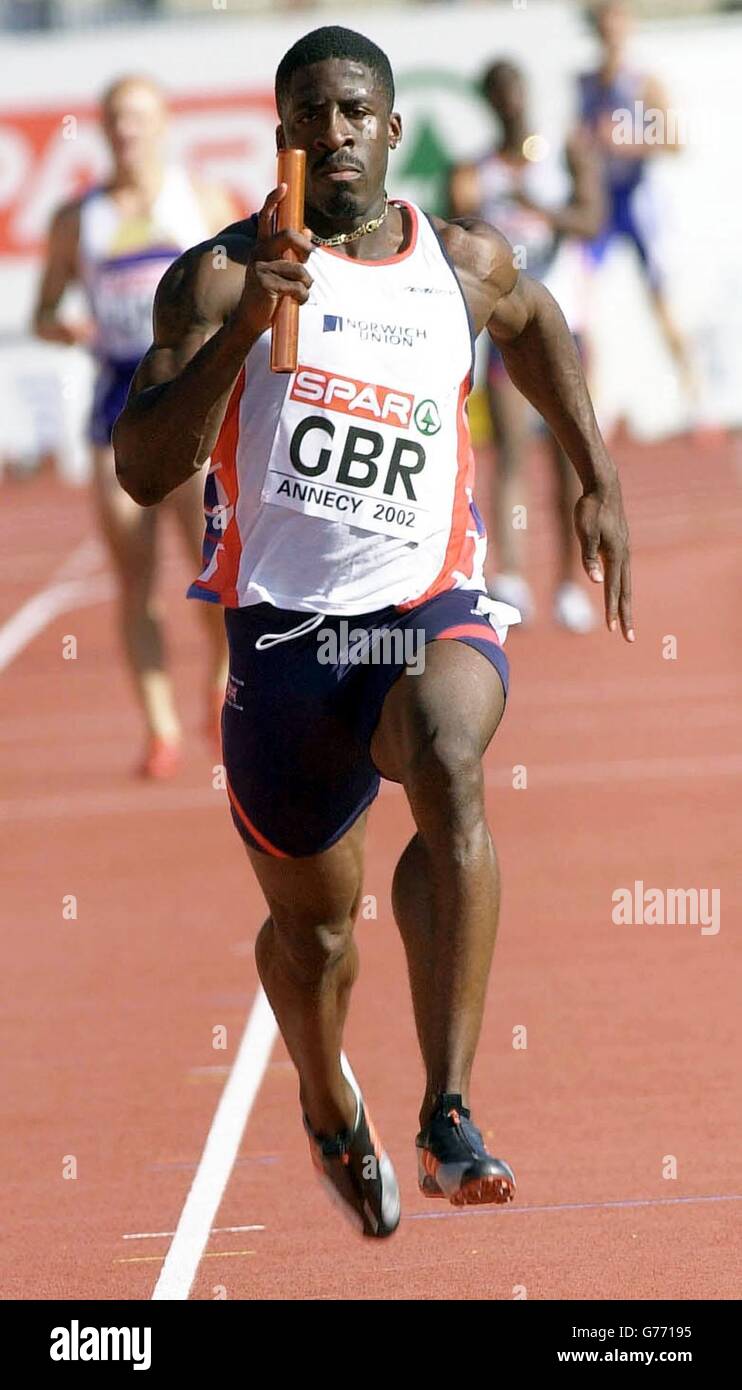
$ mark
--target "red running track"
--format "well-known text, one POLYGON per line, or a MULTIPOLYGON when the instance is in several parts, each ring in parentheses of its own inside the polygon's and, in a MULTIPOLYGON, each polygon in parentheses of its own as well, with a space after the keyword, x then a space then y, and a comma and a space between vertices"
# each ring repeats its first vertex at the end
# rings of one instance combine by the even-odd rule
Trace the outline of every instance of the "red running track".
MULTIPOLYGON (((403 796, 388 787, 370 817, 365 892, 378 898, 378 917, 358 923, 362 966, 346 1046, 402 1182, 404 1221, 396 1237, 375 1247, 356 1238, 315 1184, 300 1124, 295 1077, 280 1042, 273 1051, 192 1286, 191 1298, 289 1299, 738 1298, 741 1203, 739 936, 733 869, 742 767, 739 607, 740 462, 730 443, 698 454, 688 442, 619 451, 634 537, 637 645, 633 650, 602 630, 588 638, 570 638, 547 620, 552 559, 543 472, 532 462, 531 557, 540 614, 532 631, 511 636, 512 695, 505 721, 486 758, 488 809, 504 875, 503 915, 474 1089, 475 1117, 519 1175, 518 1201, 511 1209, 455 1209, 422 1200, 416 1190, 414 1143, 421 1076, 401 949, 388 905, 391 872, 411 826, 403 796), (694 926, 613 925, 612 893, 638 880, 648 887, 721 889, 721 930, 713 936, 694 926), (526 767, 527 788, 512 787, 514 766, 526 767), (677 659, 662 657, 665 637, 677 638, 677 659), (525 1027, 528 1047, 513 1048, 513 1030, 525 1027)), ((163 572, 178 690, 192 742, 178 782, 151 788, 131 779, 140 734, 117 651, 115 612, 94 544, 86 496, 46 480, 3 488, 12 522, 1 563, 0 624, 48 584, 61 565, 83 578, 66 594, 72 609, 51 617, 7 666, 0 723, 3 775, 0 809, 10 850, 3 888, 6 1088, 5 1183, 8 1211, 2 1297, 148 1299, 160 1275, 256 993, 252 943, 264 913, 220 792, 212 787, 214 756, 200 740, 201 649, 197 615, 181 599, 190 572, 169 539, 163 572), (77 920, 63 918, 63 897, 77 897, 77 920), (77 659, 63 660, 63 637, 77 639, 77 659), (218 1027, 226 1028, 226 1049, 211 1046, 218 1027)))

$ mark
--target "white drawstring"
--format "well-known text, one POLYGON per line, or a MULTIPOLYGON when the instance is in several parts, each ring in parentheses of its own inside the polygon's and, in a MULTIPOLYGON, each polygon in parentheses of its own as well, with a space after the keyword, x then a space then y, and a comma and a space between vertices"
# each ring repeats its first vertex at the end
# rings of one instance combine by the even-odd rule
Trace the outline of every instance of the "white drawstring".
POLYGON ((288 641, 312 631, 321 623, 325 614, 316 614, 293 628, 283 633, 264 633, 255 641, 255 649, 261 651, 283 642, 288 641))

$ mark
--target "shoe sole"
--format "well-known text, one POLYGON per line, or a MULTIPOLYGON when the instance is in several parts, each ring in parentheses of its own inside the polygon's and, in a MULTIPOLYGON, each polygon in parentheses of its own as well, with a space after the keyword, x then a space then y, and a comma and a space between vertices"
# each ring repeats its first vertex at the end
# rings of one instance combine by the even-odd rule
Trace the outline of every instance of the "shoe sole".
POLYGON ((516 1184, 504 1174, 487 1174, 472 1178, 462 1183, 454 1192, 447 1194, 440 1186, 434 1175, 419 1170, 418 1184, 421 1194, 427 1198, 448 1200, 454 1206, 478 1205, 491 1204, 504 1205, 513 1200, 516 1184))

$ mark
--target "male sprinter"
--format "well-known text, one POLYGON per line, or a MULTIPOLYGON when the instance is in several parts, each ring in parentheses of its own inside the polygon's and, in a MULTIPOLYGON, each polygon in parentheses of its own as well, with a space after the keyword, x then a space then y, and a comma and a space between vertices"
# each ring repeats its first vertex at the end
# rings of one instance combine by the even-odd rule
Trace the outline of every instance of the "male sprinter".
MULTIPOLYGON (((164 94, 150 78, 126 74, 113 82, 102 97, 102 126, 111 151, 112 169, 105 182, 59 208, 53 220, 34 318, 35 332, 43 338, 66 343, 89 338, 61 320, 57 313, 66 287, 79 279, 86 291, 94 323, 94 347, 99 366, 90 425, 94 494, 98 515, 119 583, 121 629, 125 652, 146 725, 147 745, 139 770, 144 776, 161 779, 176 773, 180 758, 180 729, 167 670, 161 621, 153 593, 156 575, 158 510, 142 513, 122 492, 116 482, 111 445, 112 426, 125 401, 132 375, 151 338, 153 294, 167 267, 187 248, 217 230, 237 209, 220 189, 195 183, 184 168, 166 161, 164 145, 168 121, 164 94)), ((206 687, 206 733, 214 737, 225 688, 227 656, 223 627, 206 608, 203 620, 211 652, 206 687)), ((174 493, 164 510, 173 514, 192 556, 200 555, 203 526, 203 487, 195 478, 174 493)))
POLYGON ((402 137, 389 61, 373 42, 334 25, 308 34, 289 50, 277 69, 278 143, 307 150, 306 232, 273 234, 271 218, 286 189, 271 191, 259 215, 186 253, 165 276, 157 294, 154 343, 139 368, 114 434, 118 475, 127 492, 142 505, 154 505, 211 457, 204 569, 194 592, 225 606, 231 665, 222 729, 232 814, 270 908, 256 948, 259 973, 299 1075, 301 1103, 315 1163, 366 1236, 387 1236, 399 1222, 398 1186, 341 1052, 343 1027, 358 962, 351 932, 361 896, 366 815, 382 776, 403 785, 418 829, 395 868, 392 905, 406 947, 418 1034, 427 1076, 417 1140, 421 1189, 456 1204, 507 1201, 515 1188, 511 1169, 488 1153, 467 1104, 497 921, 499 876, 484 811, 481 758, 502 716, 508 667, 488 614, 466 413, 473 336, 487 326, 515 382, 556 433, 583 481, 575 518, 588 574, 605 582, 607 624, 632 640, 627 533, 617 475, 600 438, 573 340, 550 293, 514 270, 511 247, 480 220, 445 223, 384 194, 388 154, 402 137), (422 674, 399 663, 352 663, 342 645, 336 662, 318 659, 318 627, 337 631, 344 618, 376 645, 391 631, 414 631, 427 646, 422 674), (288 377, 270 374, 268 329, 283 295, 300 303, 299 369, 288 377), (281 259, 290 247, 300 262, 281 259))

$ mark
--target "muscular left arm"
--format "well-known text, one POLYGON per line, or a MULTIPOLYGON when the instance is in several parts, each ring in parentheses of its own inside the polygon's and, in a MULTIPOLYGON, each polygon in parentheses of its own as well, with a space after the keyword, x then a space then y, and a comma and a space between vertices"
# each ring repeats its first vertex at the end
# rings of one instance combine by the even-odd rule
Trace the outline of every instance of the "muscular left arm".
MULTIPOLYGON (((586 572, 594 582, 604 582, 606 621, 611 632, 619 625, 627 641, 634 641, 631 606, 629 539, 618 474, 600 434, 577 350, 564 318, 555 300, 541 284, 516 272, 510 243, 485 222, 456 223, 468 233, 469 248, 450 246, 474 314, 475 328, 485 327, 500 350, 510 379, 547 422, 579 475, 584 490, 575 510, 575 524, 586 572)), ((449 223, 455 243, 461 235, 449 223)))

